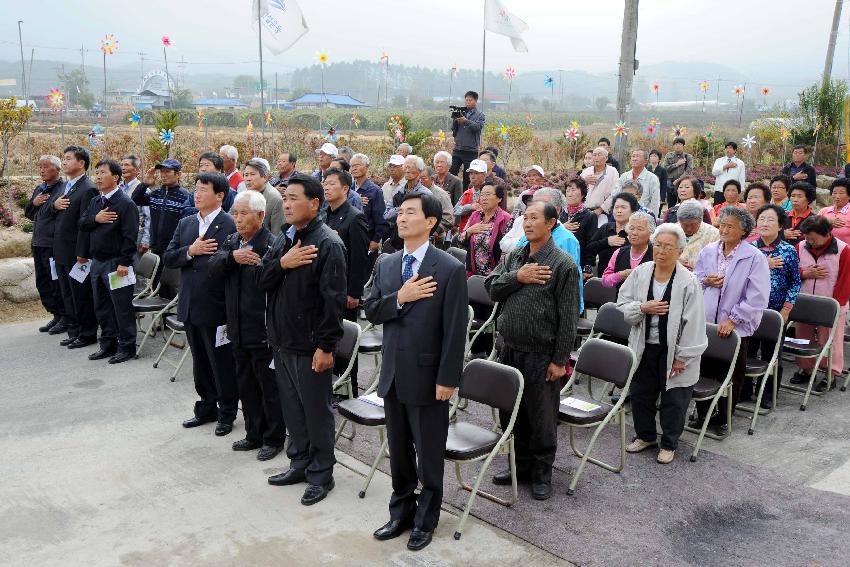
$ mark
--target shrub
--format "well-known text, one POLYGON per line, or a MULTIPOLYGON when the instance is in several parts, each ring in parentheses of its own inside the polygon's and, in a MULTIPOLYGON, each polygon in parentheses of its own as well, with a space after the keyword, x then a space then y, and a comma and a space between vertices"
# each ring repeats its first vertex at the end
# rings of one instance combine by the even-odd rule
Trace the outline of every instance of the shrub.
POLYGON ((32 233, 33 231, 33 223, 28 221, 29 222, 26 222, 22 225, 21 230, 25 233, 32 233))
POLYGON ((12 227, 15 223, 15 219, 12 211, 7 208, 0 205, 0 225, 7 227, 12 227))
POLYGON ((29 201, 29 197, 26 192, 20 189, 16 189, 12 194, 13 198, 21 209, 25 208, 29 201))

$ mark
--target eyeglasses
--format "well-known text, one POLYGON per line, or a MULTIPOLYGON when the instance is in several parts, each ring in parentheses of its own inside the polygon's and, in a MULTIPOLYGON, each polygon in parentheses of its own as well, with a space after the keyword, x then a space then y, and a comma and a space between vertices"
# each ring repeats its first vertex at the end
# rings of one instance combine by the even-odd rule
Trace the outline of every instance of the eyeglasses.
POLYGON ((654 250, 656 250, 666 252, 670 252, 675 250, 679 248, 678 246, 669 244, 658 244, 653 246, 654 250))

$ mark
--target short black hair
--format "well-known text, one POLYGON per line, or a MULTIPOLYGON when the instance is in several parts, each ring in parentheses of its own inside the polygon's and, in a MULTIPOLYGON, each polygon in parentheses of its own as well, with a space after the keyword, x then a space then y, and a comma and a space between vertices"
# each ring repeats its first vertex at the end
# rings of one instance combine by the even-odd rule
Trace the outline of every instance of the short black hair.
POLYGON ((839 187, 843 187, 848 195, 850 195, 850 178, 837 178, 831 183, 830 188, 830 193, 832 194, 835 188, 839 187))
POLYGON ((797 181, 792 184, 789 194, 795 190, 803 191, 808 203, 811 204, 816 198, 816 189, 810 183, 803 181, 797 181))
POLYGON ((485 151, 491 152, 494 156, 498 157, 499 153, 499 149, 494 146, 486 146, 485 151))
POLYGON ((289 163, 294 164, 297 162, 297 156, 295 152, 287 151, 285 150, 281 152, 281 154, 285 153, 288 155, 288 159, 289 163))
POLYGON ((301 173, 297 173, 292 176, 287 187, 291 187, 293 184, 302 186, 304 194, 309 200, 318 199, 321 206, 324 202, 324 193, 321 183, 314 177, 301 173))
POLYGON ((804 151, 804 153, 807 152, 807 149, 805 145, 801 144, 796 144, 791 151, 799 149, 804 151))
POLYGON ((787 218, 787 214, 785 210, 781 207, 777 205, 772 203, 767 204, 762 206, 757 212, 755 216, 756 221, 765 211, 771 210, 775 212, 777 216, 780 232, 785 225, 787 218))
POLYGON ((611 213, 613 214, 614 206, 617 200, 622 200, 626 201, 629 205, 632 212, 638 211, 640 207, 639 202, 635 196, 629 193, 620 192, 613 197, 611 205, 611 213))
POLYGON ((468 97, 472 97, 474 100, 478 101, 479 97, 479 94, 475 91, 469 90, 464 94, 464 98, 468 97))
POLYGON ((659 160, 663 158, 663 157, 660 151, 656 149, 652 149, 649 153, 650 156, 654 154, 655 155, 659 158, 659 160))
POLYGON ((738 180, 734 179, 730 179, 723 183, 722 189, 725 191, 726 187, 730 185, 734 185, 737 189, 738 193, 741 193, 742 188, 740 183, 738 180))
POLYGON ((202 183, 211 185, 213 189, 214 193, 221 193, 226 195, 230 188, 227 178, 221 173, 213 173, 205 172, 199 174, 196 179, 196 183, 202 183))
POLYGON ((341 168, 332 168, 335 169, 340 169, 345 172, 351 171, 350 170, 350 165, 348 161, 343 158, 338 158, 331 159, 331 163, 335 162, 339 163, 340 167, 341 168))
POLYGON ((113 160, 109 159, 100 160, 95 166, 95 169, 105 165, 109 170, 111 175, 121 177, 122 173, 120 164, 113 160))
POLYGON ((442 215, 442 206, 436 198, 428 194, 416 192, 408 193, 402 198, 401 203, 414 199, 420 199, 422 210, 425 218, 435 218, 437 222, 434 225, 431 230, 432 235, 438 228, 442 215))
POLYGON ((684 137, 679 136, 674 138, 672 144, 674 145, 678 143, 685 145, 686 143, 686 141, 684 137))
POLYGON ((810 215, 800 224, 799 229, 801 233, 805 234, 813 232, 822 236, 830 236, 832 229, 832 225, 826 217, 819 215, 810 215))
POLYGON ((199 156, 198 161, 199 166, 202 159, 203 160, 207 160, 211 162, 215 169, 219 172, 223 172, 224 167, 223 160, 218 153, 212 152, 204 152, 199 156))
POLYGON ((609 139, 606 137, 602 137, 598 140, 597 144, 604 142, 608 144, 610 146, 611 144, 610 139, 609 139))
POLYGON ((772 186, 774 182, 779 182, 783 184, 788 192, 790 192, 790 188, 793 182, 790 176, 785 175, 781 174, 775 176, 770 179, 770 185, 772 186))
POLYGON ((492 151, 486 150, 480 151, 478 157, 480 158, 486 155, 490 157, 490 158, 493 162, 495 165, 496 159, 496 155, 491 152, 492 151))
POLYGON ((770 190, 767 186, 760 182, 756 182, 754 183, 750 183, 744 193, 745 202, 748 196, 751 191, 761 191, 766 202, 771 203, 771 194, 770 190))
POLYGON ((87 149, 80 146, 72 145, 66 147, 63 151, 63 155, 66 153, 71 152, 78 161, 84 161, 84 169, 88 170, 91 163, 91 157, 87 149))
POLYGON ((586 198, 588 190, 586 181, 579 176, 570 179, 567 183, 567 188, 571 184, 573 184, 581 191, 582 195, 582 201, 586 198))
POLYGON ((734 149, 733 150, 737 151, 738 147, 736 142, 732 141, 728 141, 724 146, 724 149, 728 147, 732 147, 734 149))
POLYGON ((332 176, 336 176, 339 182, 344 186, 351 188, 353 184, 353 180, 351 174, 345 170, 341 170, 337 168, 330 168, 325 175, 325 179, 326 179, 332 176))

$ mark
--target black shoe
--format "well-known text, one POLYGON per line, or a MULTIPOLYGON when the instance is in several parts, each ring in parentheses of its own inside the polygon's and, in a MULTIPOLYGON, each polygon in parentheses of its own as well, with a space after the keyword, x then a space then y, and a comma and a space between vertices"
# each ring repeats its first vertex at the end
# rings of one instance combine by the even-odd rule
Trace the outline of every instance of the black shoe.
POLYGON ((136 358, 136 353, 133 351, 120 351, 108 360, 108 364, 117 364, 125 362, 136 358))
MULTIPOLYGON (((494 475, 492 481, 494 485, 503 486, 509 486, 512 484, 511 479, 511 473, 510 469, 507 469, 494 475)), ((517 471, 517 482, 526 482, 530 481, 530 474, 522 471, 517 471)))
POLYGON ((56 335, 64 333, 68 331, 68 326, 63 322, 61 321, 47 331, 49 335, 56 335))
POLYGON ((407 520, 391 520, 383 526, 376 530, 373 534, 374 538, 380 541, 384 541, 398 537, 406 531, 413 527, 413 521, 412 518, 407 520))
POLYGON ((759 406, 763 409, 769 410, 773 408, 773 404, 772 399, 771 399, 767 397, 763 397, 759 406))
MULTIPOLYGON (((821 379, 813 388, 815 392, 822 393, 827 391, 828 386, 828 382, 826 378, 821 379)), ((831 388, 828 388, 831 390, 835 388, 837 380, 834 380, 831 388)))
POLYGON ((85 338, 79 337, 66 346, 70 349, 75 349, 87 347, 97 343, 97 339, 95 337, 89 338, 85 338))
POLYGON ((805 373, 801 371, 797 371, 789 380, 789 383, 797 385, 803 384, 807 384, 810 380, 810 375, 805 373))
POLYGON ((551 481, 540 481, 532 483, 532 495, 534 499, 539 500, 545 500, 550 498, 552 493, 551 481))
POLYGON ((268 482, 270 485, 279 486, 293 485, 299 483, 306 482, 306 474, 304 469, 298 469, 290 468, 289 471, 268 477, 268 482))
POLYGON ((262 461, 266 461, 272 459, 283 450, 284 446, 283 444, 277 446, 263 445, 260 449, 257 455, 257 460, 262 461))
POLYGON ((237 451, 249 451, 257 449, 261 447, 261 443, 248 440, 247 438, 236 441, 232 445, 232 450, 237 451))
POLYGON ((307 506, 312 505, 324 499, 333 488, 335 485, 333 478, 326 485, 315 485, 309 484, 304 493, 301 499, 301 504, 307 506))
POLYGON ((233 426, 232 424, 223 423, 219 422, 215 429, 215 436, 223 436, 227 435, 232 432, 233 426))
POLYGON ((181 424, 185 428, 192 428, 200 426, 211 422, 216 420, 213 418, 201 418, 196 416, 185 421, 181 424))
POLYGON ((48 322, 44 325, 38 328, 39 332, 48 332, 60 322, 60 319, 54 315, 53 319, 48 322))
POLYGON ((66 347, 73 343, 77 340, 77 337, 71 337, 69 336, 59 342, 60 346, 64 346, 66 347))
POLYGON ((431 543, 433 531, 425 531, 414 528, 407 543, 407 549, 414 551, 418 551, 424 548, 431 543))
POLYGON ((97 351, 89 355, 88 359, 93 361, 113 357, 116 352, 116 347, 102 347, 97 351))
POLYGON ((720 424, 712 425, 714 431, 717 436, 726 437, 729 433, 728 424, 724 423, 720 424))

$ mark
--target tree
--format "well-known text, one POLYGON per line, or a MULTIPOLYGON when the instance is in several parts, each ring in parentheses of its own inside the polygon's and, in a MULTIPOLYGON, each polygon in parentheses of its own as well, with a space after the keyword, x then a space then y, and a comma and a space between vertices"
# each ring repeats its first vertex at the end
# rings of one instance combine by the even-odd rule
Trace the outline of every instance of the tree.
POLYGON ((11 141, 23 130, 32 115, 32 108, 27 105, 18 107, 16 96, 9 99, 0 99, 0 141, 2 144, 3 158, 0 167, 0 178, 4 175, 7 164, 11 141))
POLYGON ((603 96, 595 99, 594 104, 599 112, 603 112, 608 106, 612 102, 607 97, 603 96))
POLYGON ((237 75, 233 80, 233 89, 242 94, 255 92, 255 87, 259 80, 257 76, 244 75, 237 75))
POLYGON ((95 96, 89 91, 88 86, 89 82, 84 72, 79 69, 74 69, 66 73, 59 72, 58 77, 63 85, 64 90, 68 99, 67 102, 68 107, 72 107, 75 104, 83 107, 89 109, 95 104, 95 96))
POLYGON ((848 93, 848 84, 841 79, 820 84, 814 84, 799 94, 798 116, 805 122, 808 131, 813 131, 818 123, 822 126, 821 139, 826 142, 834 142, 843 121, 843 108, 844 100, 848 93))
POLYGON ((192 93, 190 89, 184 88, 174 88, 172 90, 173 104, 174 108, 192 108, 192 93))

